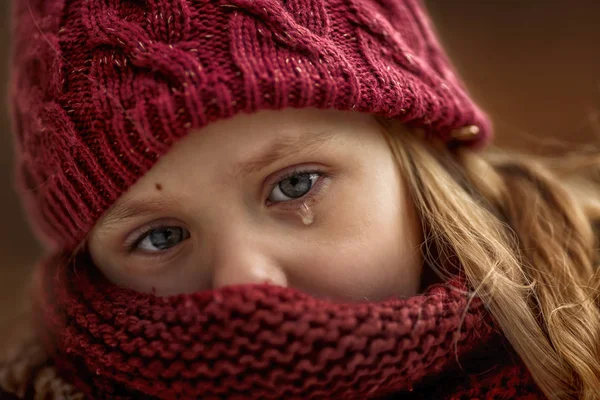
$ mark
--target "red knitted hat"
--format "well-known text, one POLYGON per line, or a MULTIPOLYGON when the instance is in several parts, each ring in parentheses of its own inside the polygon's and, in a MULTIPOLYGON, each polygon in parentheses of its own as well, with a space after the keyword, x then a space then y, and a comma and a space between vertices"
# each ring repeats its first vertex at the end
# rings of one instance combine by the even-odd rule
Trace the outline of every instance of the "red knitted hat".
POLYGON ((105 1, 15 0, 15 34, 12 97, 17 153, 17 185, 24 198, 33 227, 44 242, 53 248, 72 249, 85 237, 99 217, 179 139, 194 129, 241 112, 290 107, 309 107, 353 110, 396 118, 411 125, 421 127, 447 141, 461 133, 473 134, 470 143, 480 145, 490 137, 488 120, 471 101, 434 36, 431 26, 418 0, 118 0, 105 1))

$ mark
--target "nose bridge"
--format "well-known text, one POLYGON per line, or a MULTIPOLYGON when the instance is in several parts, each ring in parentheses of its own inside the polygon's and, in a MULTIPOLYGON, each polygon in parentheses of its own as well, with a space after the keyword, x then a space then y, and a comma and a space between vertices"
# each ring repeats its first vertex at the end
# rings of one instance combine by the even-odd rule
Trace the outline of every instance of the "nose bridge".
POLYGON ((256 283, 268 283, 279 286, 287 286, 287 276, 282 266, 278 263, 276 255, 271 251, 269 246, 256 233, 245 230, 240 225, 231 224, 226 228, 222 230, 222 236, 213 243, 214 249, 212 285, 215 289, 226 286, 256 283))

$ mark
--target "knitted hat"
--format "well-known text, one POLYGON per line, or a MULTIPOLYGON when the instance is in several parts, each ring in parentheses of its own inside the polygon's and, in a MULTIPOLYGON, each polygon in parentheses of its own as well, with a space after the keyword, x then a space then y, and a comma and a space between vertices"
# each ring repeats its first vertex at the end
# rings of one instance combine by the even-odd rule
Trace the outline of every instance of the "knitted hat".
POLYGON ((213 121, 263 109, 316 107, 358 111, 391 117, 439 136, 445 142, 467 133, 469 143, 480 145, 490 137, 489 125, 484 116, 470 100, 432 32, 432 28, 418 0, 118 0, 107 1, 15 0, 15 39, 12 76, 12 98, 17 154, 17 186, 25 201, 30 220, 40 239, 54 249, 73 249, 85 237, 99 217, 182 136, 213 121))

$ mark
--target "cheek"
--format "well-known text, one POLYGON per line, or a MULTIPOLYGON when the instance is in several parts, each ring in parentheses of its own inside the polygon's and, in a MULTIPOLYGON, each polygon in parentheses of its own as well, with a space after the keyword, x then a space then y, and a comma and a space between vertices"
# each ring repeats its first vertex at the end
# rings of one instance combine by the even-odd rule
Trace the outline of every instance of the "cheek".
POLYGON ((407 297, 417 293, 420 272, 417 251, 407 246, 397 246, 390 235, 385 241, 376 237, 370 238, 358 238, 342 248, 334 248, 326 253, 321 253, 319 259, 313 259, 313 265, 322 265, 320 277, 315 277, 315 282, 319 282, 318 286, 326 288, 329 292, 328 297, 358 301, 362 300, 375 301, 382 300, 391 296, 407 297))
POLYGON ((143 271, 136 269, 130 269, 126 267, 109 267, 107 268, 99 267, 108 280, 119 286, 128 288, 143 293, 153 293, 159 296, 167 296, 185 293, 192 293, 210 289, 211 275, 208 273, 206 268, 198 268, 195 263, 182 263, 162 273, 143 271))
POLYGON ((109 281, 118 286, 145 293, 154 293, 160 296, 173 295, 183 293, 191 293, 211 288, 206 284, 211 282, 210 271, 206 268, 199 268, 196 262, 184 253, 178 262, 165 268, 159 268, 151 261, 136 260, 132 261, 113 259, 98 251, 91 251, 93 263, 109 281))
POLYGON ((316 295, 333 299, 357 301, 365 300, 376 301, 392 296, 411 296, 418 293, 422 264, 420 249, 422 235, 419 222, 412 204, 398 187, 388 186, 371 188, 372 192, 379 195, 365 195, 344 204, 322 219, 323 227, 319 235, 321 239, 313 242, 305 242, 308 247, 301 253, 309 255, 304 261, 299 274, 302 288, 316 295))

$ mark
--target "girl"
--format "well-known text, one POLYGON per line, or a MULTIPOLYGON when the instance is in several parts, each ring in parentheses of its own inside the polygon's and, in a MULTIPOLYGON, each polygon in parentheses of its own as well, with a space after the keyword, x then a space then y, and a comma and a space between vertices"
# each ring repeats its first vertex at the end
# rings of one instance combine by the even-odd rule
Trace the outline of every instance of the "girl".
POLYGON ((35 333, 0 369, 1 395, 19 398, 162 399, 230 398, 283 399, 423 398, 428 399, 600 399, 600 281, 593 223, 600 217, 598 153, 562 157, 561 162, 480 150, 490 141, 490 124, 468 96, 440 47, 418 0, 281 0, 16 1, 13 102, 18 181, 32 225, 49 251, 36 270, 33 286, 35 333))

